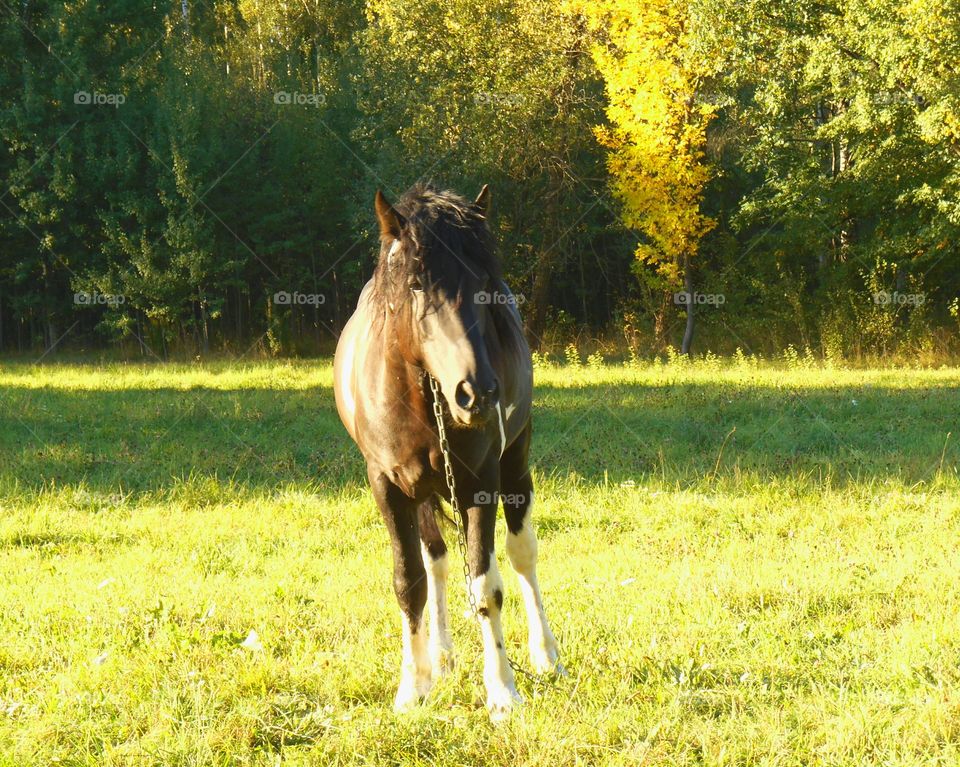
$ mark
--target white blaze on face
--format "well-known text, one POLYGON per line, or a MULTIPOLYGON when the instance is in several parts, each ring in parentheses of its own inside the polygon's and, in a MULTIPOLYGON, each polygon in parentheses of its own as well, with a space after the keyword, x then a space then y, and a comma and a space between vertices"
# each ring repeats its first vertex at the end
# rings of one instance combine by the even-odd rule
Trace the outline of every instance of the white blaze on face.
MULTIPOLYGON (((388 267, 393 268, 394 264, 394 257, 401 247, 401 243, 399 239, 395 239, 387 255, 387 261, 388 267)), ((389 310, 394 312, 395 306, 392 302, 388 302, 389 310)))
POLYGON ((388 253, 388 265, 392 266, 392 262, 394 257, 401 247, 401 243, 399 239, 393 241, 393 243, 388 253))
POLYGON ((550 629, 546 618, 536 572, 536 565, 538 545, 532 522, 533 495, 531 494, 521 530, 515 535, 508 531, 506 545, 507 555, 517 575, 525 606, 528 622, 528 640, 531 662, 537 673, 545 673, 553 670, 556 666, 559 655, 556 641, 550 629))
POLYGON ((403 651, 400 682, 394 704, 394 709, 399 712, 408 710, 429 693, 432 685, 430 663, 428 654, 426 633, 423 619, 414 631, 406 614, 401 611, 403 651))
POLYGON ((470 587, 480 615, 478 615, 484 647, 484 679, 487 696, 487 707, 492 718, 497 719, 504 717, 514 705, 522 700, 516 689, 513 673, 508 662, 504 646, 500 613, 495 596, 495 592, 503 593, 503 586, 497 565, 495 554, 491 551, 488 571, 483 575, 471 579, 470 587))
POLYGON ((453 645, 448 623, 447 598, 447 581, 449 570, 448 556, 445 554, 434 561, 426 547, 421 541, 421 552, 427 575, 428 598, 431 620, 429 642, 429 653, 434 679, 443 676, 453 668, 453 645))

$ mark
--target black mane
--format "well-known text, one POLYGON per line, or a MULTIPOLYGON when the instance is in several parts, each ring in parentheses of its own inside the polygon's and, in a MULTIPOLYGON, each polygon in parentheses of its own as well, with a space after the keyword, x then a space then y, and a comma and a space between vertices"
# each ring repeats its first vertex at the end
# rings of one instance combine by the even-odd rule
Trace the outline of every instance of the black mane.
POLYGON ((392 252, 393 240, 387 238, 382 243, 374 281, 374 299, 388 302, 396 308, 404 305, 409 298, 411 281, 419 280, 424 286, 442 284, 451 292, 458 292, 465 276, 500 279, 500 266, 496 257, 493 239, 484 214, 476 205, 454 192, 417 184, 409 189, 394 206, 403 219, 400 247, 392 252))

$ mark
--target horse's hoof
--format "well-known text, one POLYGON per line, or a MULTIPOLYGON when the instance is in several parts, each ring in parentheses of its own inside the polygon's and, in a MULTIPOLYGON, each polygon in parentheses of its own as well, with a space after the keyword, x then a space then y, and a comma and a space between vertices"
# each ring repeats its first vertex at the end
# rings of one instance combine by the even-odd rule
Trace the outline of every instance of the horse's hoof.
POLYGON ((505 686, 498 689, 489 691, 487 698, 487 707, 491 721, 495 723, 501 722, 509 718, 510 714, 514 707, 523 704, 524 700, 516 690, 505 686))
POLYGON ((438 648, 435 650, 431 651, 431 662, 434 678, 439 679, 445 677, 453 671, 455 666, 455 659, 452 649, 438 648))
POLYGON ((557 673, 562 676, 567 675, 559 661, 559 654, 556 648, 550 648, 530 647, 530 654, 531 665, 536 673, 541 674, 557 673))
POLYGON ((395 713, 400 714, 407 713, 416 707, 420 701, 420 697, 407 691, 399 690, 395 698, 393 708, 395 713))
POLYGON ((422 698, 411 685, 406 688, 402 686, 398 691, 394 701, 394 712, 400 714, 408 712, 417 706, 421 702, 422 698))
POLYGON ((431 689, 432 684, 430 676, 422 676, 418 679, 407 677, 403 678, 399 686, 394 702, 394 712, 399 713, 407 712, 415 707, 424 699, 431 689))

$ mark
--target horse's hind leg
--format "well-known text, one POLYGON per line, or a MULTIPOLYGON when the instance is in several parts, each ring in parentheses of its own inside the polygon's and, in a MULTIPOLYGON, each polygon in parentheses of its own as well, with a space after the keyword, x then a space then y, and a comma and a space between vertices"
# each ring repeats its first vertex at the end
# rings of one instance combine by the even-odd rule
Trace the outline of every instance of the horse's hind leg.
POLYGON ((533 485, 527 462, 530 434, 530 427, 501 457, 501 492, 507 524, 506 553, 517 576, 524 601, 528 620, 528 640, 531 663, 537 672, 544 673, 556 669, 562 671, 558 663, 559 654, 557 644, 546 618, 536 572, 538 544, 532 518, 533 502, 533 485))
POLYGON ((393 583, 401 614, 403 645, 401 679, 393 707, 398 711, 407 710, 428 693, 432 685, 430 659, 428 654, 424 610, 427 599, 426 573, 420 551, 416 505, 385 477, 368 472, 373 493, 391 537, 394 565, 393 583))
POLYGON ((418 506, 420 546, 427 579, 427 600, 430 610, 431 620, 429 642, 429 654, 434 678, 440 678, 452 670, 454 664, 453 647, 448 621, 447 600, 447 581, 449 570, 447 549, 437 523, 438 501, 434 496, 418 506))

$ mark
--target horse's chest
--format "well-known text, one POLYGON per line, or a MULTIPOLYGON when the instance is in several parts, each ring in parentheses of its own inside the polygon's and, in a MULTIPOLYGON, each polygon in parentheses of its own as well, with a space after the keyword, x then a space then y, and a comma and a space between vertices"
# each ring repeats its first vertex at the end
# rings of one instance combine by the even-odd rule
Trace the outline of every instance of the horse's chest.
POLYGON ((430 463, 429 454, 424 454, 396 461, 389 471, 390 478, 407 496, 417 499, 423 498, 437 491, 438 487, 439 474, 430 463))
MULTIPOLYGON (((398 424, 380 420, 378 429, 375 418, 370 424, 371 428, 360 430, 368 436, 362 448, 368 463, 376 471, 384 474, 408 496, 419 500, 433 493, 445 491, 445 482, 443 456, 436 435, 425 427, 420 420, 398 424)), ((478 476, 482 467, 490 457, 499 453, 499 431, 495 441, 488 429, 481 432, 475 431, 469 435, 459 432, 448 432, 455 465, 467 478, 478 476)))
POLYGON ((393 419, 384 417, 376 418, 371 417, 360 432, 363 436, 360 446, 370 468, 384 474, 408 496, 419 498, 437 490, 438 469, 442 470, 442 458, 435 440, 431 439, 432 433, 423 428, 417 428, 408 423, 398 423, 393 419))

